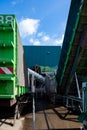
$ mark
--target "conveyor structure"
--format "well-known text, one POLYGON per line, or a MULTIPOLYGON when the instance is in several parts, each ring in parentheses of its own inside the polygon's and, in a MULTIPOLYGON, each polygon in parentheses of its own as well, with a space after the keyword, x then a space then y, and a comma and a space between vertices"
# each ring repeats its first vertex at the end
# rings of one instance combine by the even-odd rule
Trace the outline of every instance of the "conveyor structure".
POLYGON ((81 98, 82 92, 82 82, 83 78, 87 76, 87 0, 72 0, 71 3, 69 14, 67 22, 67 24, 64 39, 62 48, 60 58, 57 72, 58 90, 58 94, 65 95, 70 95, 75 96, 79 98, 81 98))
POLYGON ((35 78, 42 82, 45 82, 45 78, 43 76, 36 72, 28 68, 28 74, 30 74, 34 76, 34 78, 35 78))

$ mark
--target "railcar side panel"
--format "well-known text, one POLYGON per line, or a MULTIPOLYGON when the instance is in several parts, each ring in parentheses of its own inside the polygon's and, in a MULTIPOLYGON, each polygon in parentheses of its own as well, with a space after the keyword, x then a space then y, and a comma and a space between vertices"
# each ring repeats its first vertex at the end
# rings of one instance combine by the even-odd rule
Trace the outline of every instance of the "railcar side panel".
POLYGON ((0 100, 11 100, 16 99, 16 97, 21 95, 27 92, 28 90, 28 72, 25 62, 24 53, 18 29, 17 22, 15 16, 16 15, 0 15, 0 100))

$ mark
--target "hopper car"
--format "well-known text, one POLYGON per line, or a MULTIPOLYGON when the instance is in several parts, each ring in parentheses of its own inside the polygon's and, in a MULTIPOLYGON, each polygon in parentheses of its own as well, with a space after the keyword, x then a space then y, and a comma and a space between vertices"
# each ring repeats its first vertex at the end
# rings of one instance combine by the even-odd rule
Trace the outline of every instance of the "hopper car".
POLYGON ((15 15, 1 14, 0 17, 0 106, 12 106, 18 102, 18 99, 27 93, 29 93, 28 75, 28 69, 26 65, 24 54, 23 48, 22 45, 20 36, 16 19, 15 15))

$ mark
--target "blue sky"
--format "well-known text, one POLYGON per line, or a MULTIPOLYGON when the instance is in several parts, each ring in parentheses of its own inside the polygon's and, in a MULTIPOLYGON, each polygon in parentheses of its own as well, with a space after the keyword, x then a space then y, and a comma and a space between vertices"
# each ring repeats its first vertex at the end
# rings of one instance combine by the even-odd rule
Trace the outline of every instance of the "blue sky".
POLYGON ((18 24, 21 37, 23 45, 61 45, 62 47, 62 44, 64 36, 66 24, 68 16, 70 5, 71 0, 1 0, 0 3, 0 13, 3 14, 15 14, 18 24))

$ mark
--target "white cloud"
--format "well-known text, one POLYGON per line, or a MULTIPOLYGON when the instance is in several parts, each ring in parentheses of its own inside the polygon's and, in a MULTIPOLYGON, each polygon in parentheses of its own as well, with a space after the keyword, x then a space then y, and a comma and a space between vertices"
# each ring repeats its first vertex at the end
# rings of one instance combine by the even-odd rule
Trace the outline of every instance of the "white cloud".
POLYGON ((22 37, 24 38, 30 35, 32 35, 37 32, 37 28, 38 30, 40 20, 36 19, 33 19, 27 18, 25 19, 24 19, 19 22, 19 26, 20 32, 22 37))
POLYGON ((51 36, 47 35, 44 33, 39 33, 37 34, 41 34, 39 38, 36 34, 34 37, 33 37, 29 39, 29 43, 32 43, 34 45, 51 45, 62 46, 64 35, 61 36, 61 38, 57 38, 59 37, 56 35, 51 36), (43 35, 42 36, 42 34, 43 34, 43 35))
POLYGON ((23 0, 14 0, 10 3, 14 6, 23 2, 23 0))
POLYGON ((50 39, 50 37, 48 36, 43 36, 42 39, 44 42, 47 41, 51 40, 50 39))
POLYGON ((40 41, 36 40, 38 41, 34 41, 33 45, 41 45, 40 41))
POLYGON ((34 43, 34 39, 32 37, 29 41, 30 43, 34 43))
POLYGON ((63 42, 64 37, 64 33, 60 39, 56 39, 55 41, 56 45, 60 45, 61 46, 63 42))
POLYGON ((41 32, 37 34, 37 37, 41 37, 45 34, 42 32, 41 32))
POLYGON ((38 29, 40 24, 40 20, 38 19, 33 19, 28 18, 20 20, 19 25, 20 35, 21 33, 22 39, 23 39, 27 41, 26 43, 32 45, 51 45, 62 46, 63 41, 64 37, 64 35, 63 33, 61 37, 60 37, 56 34, 55 34, 51 36, 50 35, 45 33, 46 32, 40 31, 42 32, 38 32, 38 29))
POLYGON ((34 39, 32 38, 28 41, 34 45, 40 45, 40 41, 38 39, 34 39))

